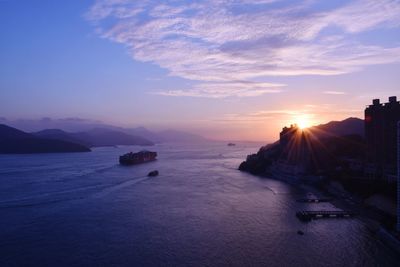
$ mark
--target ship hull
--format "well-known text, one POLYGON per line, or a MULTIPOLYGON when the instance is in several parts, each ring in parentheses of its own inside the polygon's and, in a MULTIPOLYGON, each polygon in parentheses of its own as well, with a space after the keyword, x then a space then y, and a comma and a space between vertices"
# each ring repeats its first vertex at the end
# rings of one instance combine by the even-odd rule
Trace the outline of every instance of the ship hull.
POLYGON ((157 159, 153 158, 155 159, 138 160, 130 160, 124 159, 126 160, 120 159, 119 162, 122 165, 134 165, 141 164, 154 161, 157 159))
POLYGON ((137 153, 133 153, 131 152, 126 154, 119 157, 119 163, 122 165, 135 165, 153 161, 156 160, 157 154, 156 152, 145 151, 141 151, 137 153))

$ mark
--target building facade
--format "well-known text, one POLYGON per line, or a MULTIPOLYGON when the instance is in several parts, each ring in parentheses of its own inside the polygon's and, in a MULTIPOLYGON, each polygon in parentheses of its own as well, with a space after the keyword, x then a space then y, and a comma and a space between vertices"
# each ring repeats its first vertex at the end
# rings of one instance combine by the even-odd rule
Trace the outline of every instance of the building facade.
POLYGON ((400 103, 395 96, 389 97, 389 103, 380 103, 380 99, 374 99, 372 105, 367 106, 365 110, 365 132, 367 143, 367 174, 375 179, 387 179, 387 177, 393 177, 397 172, 397 124, 400 119, 400 103))
POLYGON ((398 123, 398 128, 397 137, 398 143, 397 147, 398 151, 397 160, 397 174, 398 178, 397 183, 397 231, 399 231, 400 233, 400 120, 398 123))

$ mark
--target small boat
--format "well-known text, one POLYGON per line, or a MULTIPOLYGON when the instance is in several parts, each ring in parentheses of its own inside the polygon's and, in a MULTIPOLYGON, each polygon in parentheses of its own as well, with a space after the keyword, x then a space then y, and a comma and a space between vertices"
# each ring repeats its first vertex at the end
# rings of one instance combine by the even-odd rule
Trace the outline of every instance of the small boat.
POLYGON ((157 154, 156 152, 146 151, 148 150, 145 150, 135 153, 130 152, 119 157, 119 163, 122 165, 133 165, 147 162, 156 160, 157 154))
POLYGON ((149 178, 150 177, 158 176, 159 173, 158 170, 155 170, 148 173, 149 178))
POLYGON ((235 146, 237 144, 233 143, 229 143, 226 145, 231 146, 235 146))
POLYGON ((297 233, 299 235, 304 235, 304 232, 300 230, 298 230, 297 233))

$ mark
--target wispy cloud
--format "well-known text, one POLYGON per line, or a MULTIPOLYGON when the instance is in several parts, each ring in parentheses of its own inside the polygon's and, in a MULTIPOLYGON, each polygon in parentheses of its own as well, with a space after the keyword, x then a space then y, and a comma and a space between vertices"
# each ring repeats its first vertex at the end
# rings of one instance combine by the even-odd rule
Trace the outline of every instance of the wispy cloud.
POLYGON ((317 107, 309 107, 308 104, 305 108, 301 109, 296 109, 260 110, 255 112, 243 113, 231 113, 225 114, 220 118, 214 120, 216 121, 226 123, 239 123, 250 124, 255 122, 266 123, 264 122, 274 123, 278 122, 282 126, 289 125, 297 122, 299 118, 306 118, 314 125, 316 125, 325 122, 327 117, 334 115, 334 117, 353 116, 357 115, 360 111, 352 109, 338 108, 333 111, 329 110, 322 110, 317 107))
POLYGON ((252 1, 246 0, 229 0, 187 1, 178 0, 162 1, 98 0, 86 14, 86 18, 91 21, 102 37, 125 45, 135 60, 154 63, 167 70, 173 75, 200 82, 195 87, 165 92, 157 92, 164 95, 179 96, 225 97, 233 95, 240 96, 253 96, 278 91, 270 86, 247 86, 243 83, 239 84, 234 81, 251 81, 258 77, 305 75, 333 75, 347 73, 359 70, 368 65, 400 62, 400 46, 389 47, 367 44, 350 37, 355 34, 377 28, 400 26, 400 0, 360 0, 326 10, 320 10, 314 6, 315 1, 304 1, 294 7, 279 3, 271 4, 279 1, 267 0, 252 1), (337 32, 330 34, 322 31, 331 26, 338 28, 337 32))
POLYGON ((233 95, 241 97, 250 96, 256 96, 261 94, 272 93, 279 93, 283 91, 280 87, 284 86, 283 84, 271 83, 259 82, 239 81, 234 82, 204 82, 194 86, 190 89, 182 90, 158 91, 152 93, 155 94, 169 96, 183 96, 200 97, 219 98, 231 96, 233 95))
POLYGON ((326 94, 333 95, 345 95, 346 93, 342 91, 325 91, 322 93, 326 94))
POLYGON ((288 125, 292 123, 296 123, 298 118, 302 117, 306 117, 311 120, 316 117, 316 113, 311 110, 301 110, 283 109, 281 110, 262 110, 250 113, 235 113, 225 114, 220 118, 215 119, 213 120, 222 123, 239 123, 243 124, 264 123, 268 122, 269 124, 278 122, 283 125, 288 125))

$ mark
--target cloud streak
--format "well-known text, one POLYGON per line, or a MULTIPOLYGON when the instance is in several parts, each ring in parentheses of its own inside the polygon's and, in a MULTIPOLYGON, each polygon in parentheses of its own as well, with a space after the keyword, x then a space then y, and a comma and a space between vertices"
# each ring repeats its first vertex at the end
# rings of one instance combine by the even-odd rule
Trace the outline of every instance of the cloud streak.
POLYGON ((347 93, 340 91, 325 91, 322 93, 326 94, 331 95, 344 95, 347 93))
POLYGON ((249 86, 245 83, 272 76, 325 75, 335 75, 357 71, 368 65, 392 63, 400 61, 400 46, 387 47, 362 43, 351 37, 359 33, 378 28, 400 27, 400 1, 394 0, 373 1, 373 0, 352 1, 344 5, 332 7, 327 10, 315 8, 314 1, 304 1, 294 7, 287 5, 285 1, 261 0, 257 1, 237 0, 184 1, 178 0, 162 1, 98 0, 86 14, 86 18, 92 22, 100 36, 126 46, 131 56, 137 61, 153 63, 168 70, 171 75, 199 82, 194 87, 156 93, 171 96, 224 97, 231 96, 254 96, 262 94, 279 92, 277 84, 255 84, 249 86), (331 34, 325 31, 333 27, 338 30, 331 34), (238 83, 234 81, 247 81, 238 83))
POLYGON ((218 98, 222 98, 234 95, 236 96, 243 97, 256 96, 261 94, 272 93, 278 93, 282 92, 281 86, 285 86, 283 84, 260 82, 237 81, 235 82, 210 82, 206 83, 204 82, 194 86, 192 88, 184 90, 176 90, 152 92, 155 94, 169 96, 180 96, 201 97, 218 98))

